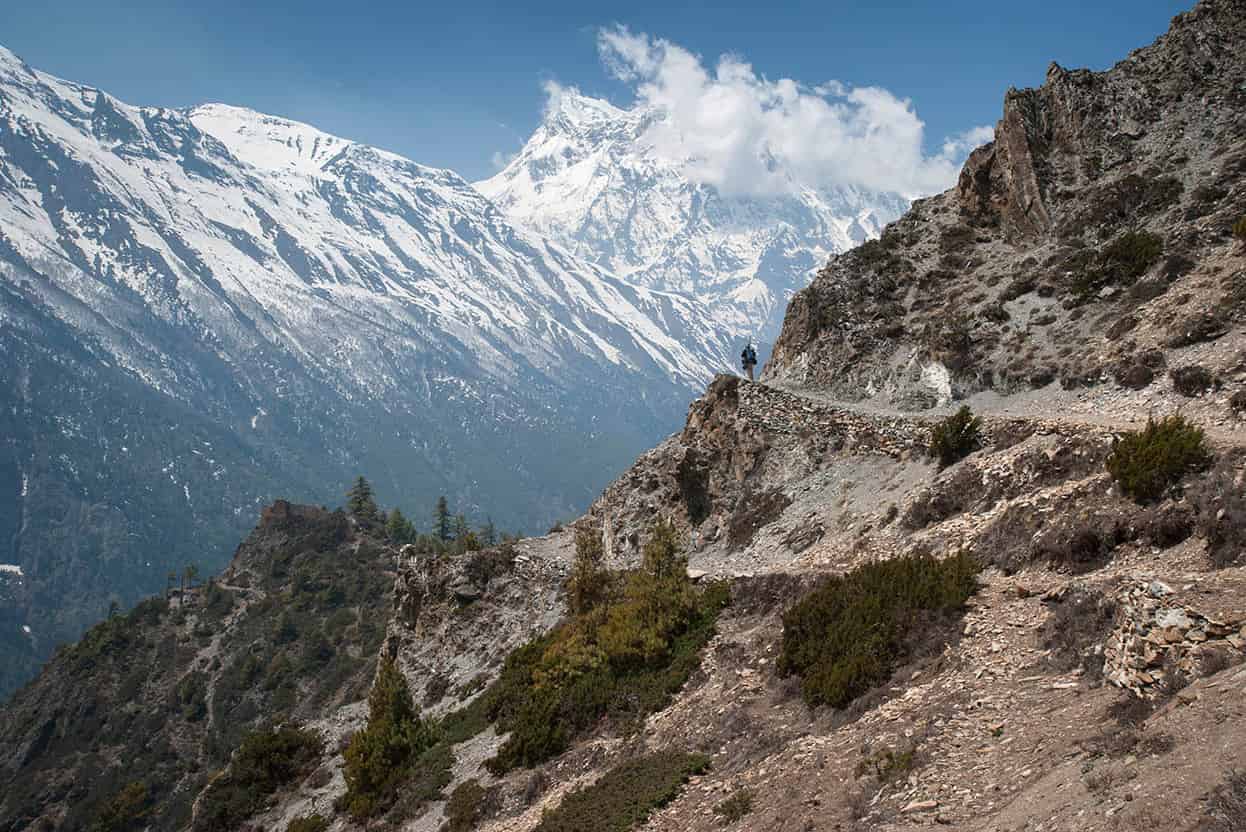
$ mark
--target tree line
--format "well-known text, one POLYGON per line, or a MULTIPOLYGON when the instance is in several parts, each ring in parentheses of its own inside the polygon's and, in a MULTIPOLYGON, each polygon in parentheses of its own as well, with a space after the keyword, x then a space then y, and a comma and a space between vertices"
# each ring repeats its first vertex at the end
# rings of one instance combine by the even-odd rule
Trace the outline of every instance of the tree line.
POLYGON ((516 538, 515 534, 499 533, 489 517, 481 526, 473 527, 464 514, 452 512, 445 495, 438 497, 431 514, 431 524, 427 532, 423 532, 396 507, 387 512, 377 506, 371 485, 365 477, 359 475, 347 494, 347 511, 360 523, 380 530, 395 545, 415 545, 420 551, 438 554, 456 554, 488 548, 516 538))

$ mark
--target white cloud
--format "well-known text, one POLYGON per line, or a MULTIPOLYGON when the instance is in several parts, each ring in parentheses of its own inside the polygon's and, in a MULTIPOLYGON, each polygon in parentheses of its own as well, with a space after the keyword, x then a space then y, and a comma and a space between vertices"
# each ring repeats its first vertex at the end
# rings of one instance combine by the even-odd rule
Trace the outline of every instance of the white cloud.
POLYGON ((518 152, 511 152, 507 153, 500 151, 495 151, 490 158, 490 162, 495 170, 500 171, 504 169, 512 161, 518 156, 518 152))
POLYGON ((991 138, 991 127, 977 127, 944 141, 938 153, 930 156, 923 151, 924 126, 910 102, 878 87, 850 87, 835 80, 812 87, 790 79, 769 81, 738 56, 723 55, 711 72, 698 56, 675 44, 618 28, 600 30, 597 42, 603 62, 616 77, 634 85, 639 104, 660 110, 666 117, 651 128, 647 137, 661 155, 684 163, 688 177, 730 194, 770 194, 807 186, 848 185, 918 197, 943 190, 954 182, 967 151, 991 138))

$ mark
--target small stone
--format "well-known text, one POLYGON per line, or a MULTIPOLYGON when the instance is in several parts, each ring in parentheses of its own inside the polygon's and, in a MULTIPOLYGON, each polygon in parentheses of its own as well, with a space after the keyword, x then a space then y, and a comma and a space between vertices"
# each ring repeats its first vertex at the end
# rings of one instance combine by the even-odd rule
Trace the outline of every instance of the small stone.
POLYGON ((931 800, 915 801, 911 802, 902 808, 901 812, 905 814, 935 810, 938 806, 937 801, 931 800))

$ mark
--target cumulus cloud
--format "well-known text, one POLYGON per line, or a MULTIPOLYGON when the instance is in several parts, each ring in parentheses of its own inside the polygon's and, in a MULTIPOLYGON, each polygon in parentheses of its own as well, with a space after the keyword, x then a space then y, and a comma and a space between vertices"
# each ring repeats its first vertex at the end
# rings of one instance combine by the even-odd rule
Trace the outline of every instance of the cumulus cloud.
POLYGON ((880 87, 853 87, 834 81, 811 87, 790 79, 768 80, 738 56, 724 55, 711 70, 700 57, 675 44, 620 27, 600 30, 597 43, 602 60, 614 76, 633 85, 639 103, 665 114, 646 136, 661 156, 682 162, 691 180, 715 186, 724 193, 742 195, 771 194, 809 186, 846 185, 897 193, 913 198, 944 190, 954 182, 964 157, 974 147, 992 138, 991 127, 977 127, 945 140, 936 154, 924 152, 924 126, 910 102, 880 87))

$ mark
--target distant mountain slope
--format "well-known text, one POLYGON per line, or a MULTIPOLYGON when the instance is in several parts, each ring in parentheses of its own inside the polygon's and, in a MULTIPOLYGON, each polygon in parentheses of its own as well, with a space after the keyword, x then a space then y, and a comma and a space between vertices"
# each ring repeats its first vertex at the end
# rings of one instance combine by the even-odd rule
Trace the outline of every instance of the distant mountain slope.
POLYGON ((788 297, 805 286, 830 254, 841 252, 875 236, 908 207, 908 201, 896 194, 879 194, 846 187, 820 189, 794 188, 790 193, 763 198, 722 196, 711 186, 695 184, 685 176, 681 164, 659 157, 644 137, 659 114, 639 107, 629 111, 565 88, 554 99, 543 122, 516 157, 499 174, 475 185, 512 219, 561 242, 581 256, 602 265, 634 284, 693 295, 711 306, 717 324, 734 335, 774 340, 788 297))
MULTIPOLYGON (((34 71, 10 52, 0 50, 0 339, 0 418, 13 422, 0 441, 0 562, 22 567, 24 580, 0 618, 21 625, 0 633, 4 655, 41 656, 101 615, 111 597, 127 603, 162 586, 166 572, 193 561, 217 568, 261 501, 277 492, 328 502, 354 472, 367 472, 386 500, 420 512, 444 491, 456 507, 509 528, 537 529, 578 509, 636 453, 679 423, 690 392, 709 378, 726 351, 706 309, 694 300, 628 285, 532 233, 518 229, 460 177, 288 121, 215 104, 185 112, 129 106, 100 91, 34 71)), ((14 676, 0 679, 0 694, 30 670, 24 658, 14 676)))

